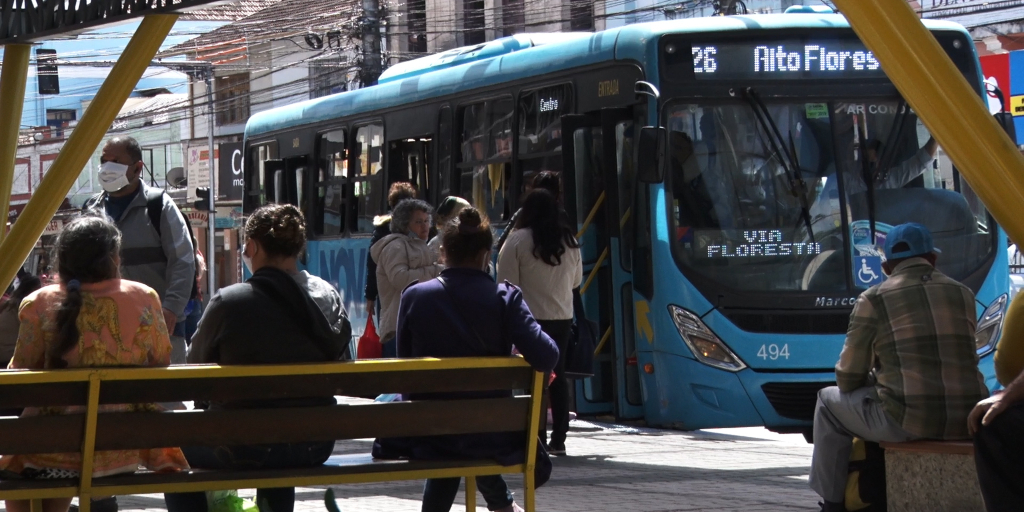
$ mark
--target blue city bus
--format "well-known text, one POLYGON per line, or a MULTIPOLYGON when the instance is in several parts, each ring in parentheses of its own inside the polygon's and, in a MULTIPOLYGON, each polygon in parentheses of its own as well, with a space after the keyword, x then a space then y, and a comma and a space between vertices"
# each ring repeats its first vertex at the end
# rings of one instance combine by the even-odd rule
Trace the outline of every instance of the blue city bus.
MULTIPOLYGON (((778 431, 807 431, 818 389, 831 384, 853 304, 861 291, 884 280, 880 248, 891 226, 912 220, 930 226, 941 252, 939 268, 976 292, 979 323, 977 347, 986 381, 995 388, 992 353, 1000 332, 1008 288, 1007 239, 957 169, 939 165, 936 143, 842 15, 801 12, 774 15, 718 17, 632 25, 596 33, 522 34, 394 65, 373 86, 257 113, 245 129, 245 212, 267 202, 292 202, 306 212, 310 238, 304 267, 339 287, 358 334, 365 324, 365 266, 375 217, 386 213, 386 192, 391 182, 409 181, 434 205, 449 194, 465 197, 504 230, 533 175, 544 170, 562 173, 565 209, 580 231, 585 267, 584 299, 589 317, 600 324, 594 377, 576 382, 576 410, 684 429, 762 425, 778 431)), ((962 74, 983 94, 979 63, 970 35, 955 23, 924 21, 962 74)))

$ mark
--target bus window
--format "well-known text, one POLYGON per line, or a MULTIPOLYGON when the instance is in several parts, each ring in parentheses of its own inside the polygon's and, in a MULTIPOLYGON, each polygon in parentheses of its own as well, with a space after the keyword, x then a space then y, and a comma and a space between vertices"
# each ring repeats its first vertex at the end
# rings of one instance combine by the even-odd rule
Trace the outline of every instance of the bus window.
POLYGON ((536 173, 543 171, 562 172, 562 162, 561 151, 562 145, 561 116, 572 111, 572 86, 567 84, 543 88, 523 93, 518 102, 518 123, 517 130, 519 146, 519 172, 522 179, 520 183, 526 184, 536 173))
POLYGON ((250 196, 254 196, 258 198, 256 203, 257 207, 267 204, 265 177, 265 163, 269 160, 274 160, 278 158, 278 146, 276 141, 269 141, 269 142, 253 145, 251 149, 252 159, 255 172, 249 173, 251 175, 250 188, 248 192, 250 196))
POLYGON ((430 167, 430 158, 432 153, 433 143, 432 134, 421 137, 389 141, 388 174, 388 183, 403 182, 408 182, 414 185, 418 191, 418 197, 426 199, 431 198, 430 167))
POLYGON ((327 236, 335 236, 343 234, 344 216, 346 203, 343 192, 343 186, 349 177, 349 166, 346 150, 346 130, 341 129, 325 133, 320 136, 318 164, 319 172, 317 183, 317 210, 314 217, 316 234, 327 236))
MULTIPOLYGON (((601 127, 583 127, 575 130, 572 135, 575 154, 574 158, 576 170, 576 187, 577 205, 576 218, 581 222, 589 216, 591 210, 598 200, 604 188, 604 174, 605 168, 603 158, 603 132, 601 127)), ((602 215, 596 215, 593 221, 595 227, 603 229, 606 217, 602 215)))
POLYGON ((453 189, 452 148, 451 140, 452 136, 452 116, 451 109, 446 106, 441 109, 439 113, 438 134, 438 155, 437 160, 438 164, 439 188, 439 192, 438 201, 450 195, 457 194, 457 190, 453 189))
POLYGON ((349 228, 352 233, 368 234, 373 232, 373 218, 383 212, 384 190, 386 186, 383 181, 382 158, 384 139, 383 125, 373 124, 357 128, 353 150, 352 160, 357 172, 352 180, 352 195, 354 201, 349 222, 349 228))
POLYGON ((635 178, 633 137, 635 133, 635 127, 643 119, 635 121, 624 121, 617 123, 615 127, 616 161, 616 168, 619 184, 619 214, 621 230, 621 239, 624 250, 620 251, 622 267, 628 271, 632 266, 631 258, 633 245, 633 233, 634 221, 630 218, 633 214, 632 207, 634 198, 635 178))
POLYGON ((513 103, 511 99, 499 99, 479 103, 461 108, 462 127, 460 141, 462 159, 458 166, 461 177, 459 193, 468 198, 475 207, 486 214, 494 222, 505 222, 511 214, 506 199, 511 167, 512 125, 513 103))

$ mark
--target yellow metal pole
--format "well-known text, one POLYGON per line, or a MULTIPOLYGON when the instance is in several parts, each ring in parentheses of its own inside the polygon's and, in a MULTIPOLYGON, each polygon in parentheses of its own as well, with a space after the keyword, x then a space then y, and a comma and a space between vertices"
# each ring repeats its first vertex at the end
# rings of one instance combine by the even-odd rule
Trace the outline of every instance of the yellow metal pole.
POLYGON ((60 205, 90 157, 99 144, 134 87, 153 58, 177 19, 177 15, 150 15, 145 17, 134 35, 40 184, 7 237, 0 245, 0 283, 10 282, 60 205))
POLYGON ((10 203, 10 197, 13 185, 18 138, 24 103, 31 46, 23 44, 4 45, 3 67, 0 71, 0 141, 0 214, 2 218, 0 224, 0 243, 6 235, 6 225, 10 203))
POLYGON ((885 72, 953 161, 994 217, 1014 241, 1024 244, 1024 217, 1019 212, 1024 200, 1024 158, 989 113, 981 98, 963 77, 905 0, 835 0, 836 5, 847 18, 854 30, 881 63, 885 72))

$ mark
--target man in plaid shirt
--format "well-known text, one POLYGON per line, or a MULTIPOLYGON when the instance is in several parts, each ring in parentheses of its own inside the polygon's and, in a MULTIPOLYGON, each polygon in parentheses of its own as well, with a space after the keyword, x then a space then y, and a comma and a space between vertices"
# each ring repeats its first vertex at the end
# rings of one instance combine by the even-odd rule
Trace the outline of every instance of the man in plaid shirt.
POLYGON ((903 442, 918 439, 968 439, 967 418, 974 405, 989 394, 978 366, 975 345, 976 313, 974 294, 965 286, 944 275, 935 268, 938 251, 927 228, 915 222, 896 226, 888 233, 884 249, 886 260, 882 267, 889 279, 861 293, 853 310, 845 344, 836 367, 837 386, 825 388, 819 391, 814 420, 814 446, 810 479, 810 487, 824 499, 823 511, 842 511, 853 436, 876 442, 903 442))

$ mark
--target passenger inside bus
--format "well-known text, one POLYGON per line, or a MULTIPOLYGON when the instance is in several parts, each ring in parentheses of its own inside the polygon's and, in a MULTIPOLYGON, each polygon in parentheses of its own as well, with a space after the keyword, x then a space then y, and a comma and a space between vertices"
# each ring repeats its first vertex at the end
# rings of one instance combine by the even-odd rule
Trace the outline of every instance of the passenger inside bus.
MULTIPOLYGON (((930 138, 911 158, 896 163, 886 170, 877 172, 874 189, 894 189, 904 187, 923 173, 935 158, 937 143, 934 138, 930 138)), ((856 141, 850 140, 842 157, 848 167, 843 174, 843 184, 847 196, 866 192, 868 187, 861 171, 860 151, 856 141)), ((877 139, 868 139, 864 144, 863 154, 871 170, 875 170, 879 162, 879 155, 884 153, 882 142, 877 139)), ((825 185, 821 193, 827 197, 838 196, 838 184, 836 178, 836 169, 834 163, 827 168, 825 175, 825 185)))

